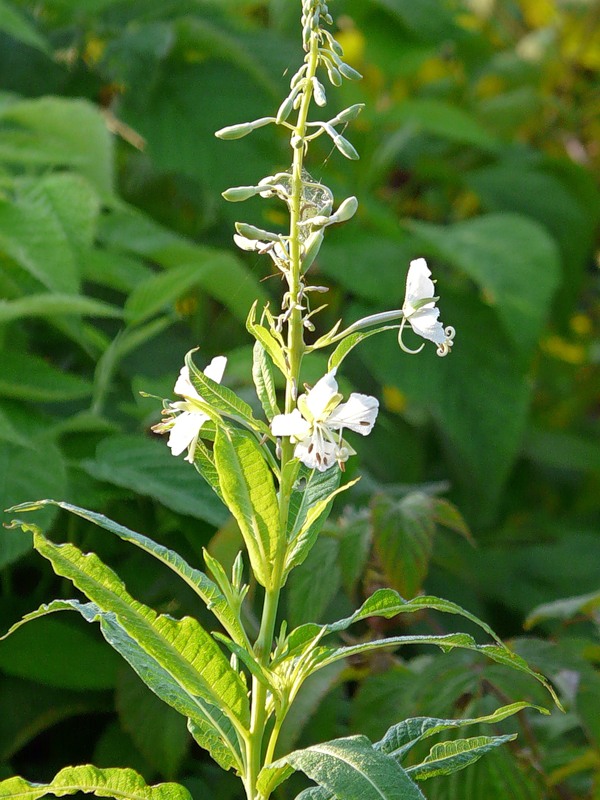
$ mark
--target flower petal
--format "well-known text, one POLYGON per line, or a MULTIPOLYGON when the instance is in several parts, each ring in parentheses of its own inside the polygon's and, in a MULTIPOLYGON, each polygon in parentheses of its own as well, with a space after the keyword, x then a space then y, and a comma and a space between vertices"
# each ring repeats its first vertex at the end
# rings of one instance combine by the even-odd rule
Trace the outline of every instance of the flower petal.
POLYGON ((209 418, 201 412, 183 412, 176 417, 167 442, 174 456, 180 455, 193 442, 202 426, 209 418))
POLYGON ((227 362, 227 358, 224 356, 217 356, 211 360, 210 364, 204 369, 204 375, 215 382, 220 384, 222 380, 224 372, 227 362))
POLYGON ((319 430, 317 428, 311 436, 305 438, 295 446, 294 455, 297 458, 310 469, 316 469, 322 473, 334 465, 337 461, 338 448, 336 444, 330 441, 324 439, 319 430))
POLYGON ((324 421, 335 406, 337 406, 342 397, 338 392, 338 385, 335 379, 335 370, 325 374, 304 397, 304 404, 312 419, 309 421, 324 421))
POLYGON ((438 319, 440 312, 436 307, 423 307, 410 316, 407 320, 415 333, 437 344, 444 344, 446 337, 442 323, 438 319))
POLYGON ((181 369, 178 378, 174 387, 174 393, 189 398, 200 399, 200 398, 196 390, 191 383, 188 366, 184 365, 181 369))
MULTIPOLYGON (((433 298, 435 295, 435 286, 433 282, 430 278, 431 273, 424 258, 420 258, 410 262, 407 278, 405 300, 403 306, 403 310, 406 318, 410 317, 413 313, 416 313, 415 304, 428 298, 433 298)), ((429 307, 428 303, 425 307, 429 307)))
POLYGON ((352 393, 347 402, 340 405, 333 411, 327 420, 327 427, 336 430, 346 428, 367 436, 371 431, 376 420, 379 408, 379 401, 374 397, 356 393, 352 393))
POLYGON ((275 415, 271 423, 271 430, 274 436, 292 436, 301 439, 308 435, 311 426, 302 416, 298 409, 294 409, 291 413, 275 415))

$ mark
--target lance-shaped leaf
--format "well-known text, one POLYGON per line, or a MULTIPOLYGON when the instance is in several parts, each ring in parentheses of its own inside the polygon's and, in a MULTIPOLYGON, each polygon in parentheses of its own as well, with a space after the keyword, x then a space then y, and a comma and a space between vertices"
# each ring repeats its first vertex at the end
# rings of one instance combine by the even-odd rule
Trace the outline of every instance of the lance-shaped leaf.
POLYGON ((327 742, 290 753, 262 770, 257 781, 257 788, 265 797, 271 792, 295 770, 300 770, 326 790, 337 797, 346 800, 424 800, 423 794, 404 769, 391 757, 375 749, 369 739, 363 736, 354 736, 327 742))
POLYGON ((410 776, 417 780, 423 780, 440 775, 447 775, 460 770, 472 764, 488 752, 502 744, 516 739, 516 734, 491 737, 480 736, 468 739, 461 739, 434 745, 430 752, 422 763, 410 767, 406 770, 410 776))
MULTIPOLYGON (((267 327, 260 323, 255 322, 256 312, 257 300, 253 305, 248 315, 246 323, 247 330, 264 348, 283 375, 287 375, 289 371, 285 358, 282 343, 273 332, 273 326, 267 327)), ((272 322, 272 316, 267 313, 268 309, 265 309, 268 321, 272 322)))
POLYGON ((399 759, 403 758, 416 743, 446 730, 466 727, 478 724, 493 724, 501 721, 528 708, 532 708, 543 714, 549 714, 547 709, 524 702, 518 702, 501 707, 491 714, 475 718, 461 719, 445 719, 421 717, 407 719, 393 726, 387 731, 382 740, 375 744, 376 748, 399 759))
POLYGON ((11 628, 0 640, 6 638, 26 623, 49 614, 66 610, 78 612, 87 622, 99 622, 101 631, 107 642, 125 659, 144 682, 160 699, 188 718, 189 725, 193 727, 192 735, 201 746, 208 750, 214 759, 225 769, 236 768, 239 772, 243 769, 238 737, 231 722, 220 709, 208 703, 182 685, 136 642, 124 630, 113 613, 102 612, 95 603, 81 603, 77 600, 55 600, 26 615, 11 628))
POLYGON ((247 638, 239 620, 233 612, 217 585, 201 571, 192 567, 177 553, 156 542, 144 535, 133 531, 101 514, 61 501, 46 499, 32 503, 16 506, 8 510, 12 512, 34 511, 46 506, 56 506, 80 517, 114 534, 123 540, 131 543, 153 556, 172 570, 194 590, 236 642, 247 645, 247 638))
POLYGON ((246 689, 240 677, 232 668, 214 639, 193 619, 188 617, 178 620, 166 615, 159 615, 154 610, 135 600, 127 592, 125 586, 118 576, 93 553, 84 554, 72 544, 57 545, 46 539, 36 527, 22 522, 17 522, 23 529, 32 531, 35 550, 50 561, 56 573, 68 579, 104 612, 111 612, 120 626, 152 658, 181 685, 188 691, 223 709, 233 723, 245 729, 249 722, 249 710, 246 689))
POLYGON ((273 369, 273 362, 271 358, 260 341, 256 341, 253 350, 253 365, 252 374, 257 394, 266 416, 269 421, 280 412, 277 402, 273 369))
POLYGON ((266 435, 270 435, 270 429, 262 422, 255 419, 251 407, 237 396, 232 390, 213 381, 194 365, 192 358, 193 350, 186 354, 185 363, 189 370, 191 383, 205 403, 216 411, 238 420, 252 429, 266 435))
POLYGON ((336 495, 345 491, 358 482, 360 477, 334 490, 325 497, 318 500, 308 509, 303 523, 294 539, 290 543, 286 555, 284 571, 284 576, 288 575, 292 569, 302 563, 310 551, 327 516, 327 512, 336 495))
POLYGON ((350 352, 359 344, 366 339, 374 335, 385 331, 398 329, 400 325, 386 325, 371 331, 361 332, 354 332, 344 337, 339 343, 329 358, 328 363, 328 371, 331 371, 339 366, 350 352))
POLYGON ((246 544, 253 571, 258 581, 265 587, 269 587, 278 543, 280 526, 278 505, 271 471, 267 464, 261 448, 252 436, 237 429, 218 429, 215 437, 214 456, 222 493, 228 507, 238 523, 246 544))
POLYGON ((76 794, 80 792, 93 794, 100 797, 111 797, 123 800, 191 800, 191 796, 186 788, 176 783, 165 783, 154 786, 148 786, 140 775, 131 769, 120 769, 116 768, 100 769, 90 765, 67 767, 58 772, 51 782, 47 784, 34 783, 17 776, 0 782, 0 796, 3 800, 18 799, 36 800, 47 795, 62 796, 76 794))
POLYGON ((339 487, 341 476, 341 471, 337 469, 330 469, 323 472, 316 470, 311 470, 301 463, 290 498, 287 533, 288 542, 296 539, 307 518, 308 511, 318 502, 327 497, 339 487))

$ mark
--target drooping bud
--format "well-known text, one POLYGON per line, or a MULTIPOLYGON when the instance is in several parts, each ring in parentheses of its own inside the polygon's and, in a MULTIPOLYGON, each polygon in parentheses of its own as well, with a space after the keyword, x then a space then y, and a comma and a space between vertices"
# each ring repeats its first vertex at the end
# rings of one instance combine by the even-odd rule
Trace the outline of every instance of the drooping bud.
POLYGON ((334 215, 329 219, 338 223, 347 221, 353 217, 358 208, 358 201, 355 195, 347 198, 342 202, 334 215))
POLYGON ((358 80, 362 79, 362 75, 356 70, 344 62, 341 62, 338 66, 339 72, 345 77, 350 80, 358 80))
POLYGON ((313 77, 312 81, 314 98, 317 105, 321 107, 326 106, 327 100, 325 90, 323 86, 319 80, 315 77, 313 77))
POLYGON ((241 186, 237 187, 232 187, 221 193, 224 199, 230 202, 239 202, 244 201, 256 195, 261 191, 261 187, 253 186, 241 186))
POLYGON ((246 223, 240 222, 236 222, 235 225, 236 231, 242 236, 251 240, 261 240, 278 242, 280 238, 279 234, 267 231, 246 223))
POLYGON ((334 144, 339 151, 347 158, 351 160, 358 160, 360 157, 358 153, 352 144, 340 134, 337 134, 332 137, 334 144))

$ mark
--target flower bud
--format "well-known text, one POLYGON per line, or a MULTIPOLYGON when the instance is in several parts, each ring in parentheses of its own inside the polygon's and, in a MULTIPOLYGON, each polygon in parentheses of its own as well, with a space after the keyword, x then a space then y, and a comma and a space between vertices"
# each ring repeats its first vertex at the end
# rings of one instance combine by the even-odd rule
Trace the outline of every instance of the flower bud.
POLYGON ((362 102, 351 106, 345 109, 336 116, 334 121, 333 119, 330 124, 334 124, 345 123, 350 122, 357 118, 365 106, 362 102))
POLYGON ((356 70, 347 64, 343 62, 338 65, 339 72, 346 78, 350 80, 358 80, 362 79, 362 75, 356 70))
POLYGON ((276 242, 279 241, 279 235, 259 228, 249 224, 241 222, 236 222, 235 225, 236 231, 242 236, 251 240, 263 240, 276 242))
POLYGON ((337 134, 333 137, 333 141, 338 150, 347 158, 351 160, 358 160, 360 156, 352 144, 342 136, 337 134))
POLYGON ((324 239, 324 233, 322 228, 311 233, 304 244, 304 252, 302 260, 302 269, 304 273, 312 266, 319 252, 324 239))
POLYGON ((338 209, 331 219, 339 223, 347 221, 353 217, 358 208, 358 200, 354 195, 345 199, 340 205, 338 209))
POLYGON ((293 109, 296 93, 294 90, 281 104, 278 110, 276 118, 276 123, 280 124, 288 118, 293 109))
POLYGON ((271 117, 264 117, 251 122, 243 123, 225 127, 215 132, 215 137, 225 140, 232 140, 239 139, 244 137, 256 129, 275 121, 275 118, 271 117))
POLYGON ((321 107, 326 106, 327 100, 325 90, 323 86, 319 80, 314 76, 312 80, 313 88, 314 98, 317 105, 321 107))
POLYGON ((239 202, 244 201, 256 195, 260 191, 260 187, 252 186, 241 186, 237 187, 232 187, 221 193, 224 199, 230 202, 239 202))

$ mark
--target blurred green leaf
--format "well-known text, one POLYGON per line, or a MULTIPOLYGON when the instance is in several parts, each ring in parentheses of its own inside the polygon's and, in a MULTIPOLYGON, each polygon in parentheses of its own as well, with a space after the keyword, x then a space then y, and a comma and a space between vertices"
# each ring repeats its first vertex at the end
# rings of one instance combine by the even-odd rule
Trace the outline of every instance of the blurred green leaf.
POLYGON ((0 362, 0 396, 31 402, 33 401, 52 402, 74 400, 87 397, 91 394, 92 386, 88 381, 76 375, 57 368, 39 357, 15 351, 3 350, 0 362))
POLYGON ((51 50, 48 42, 30 22, 15 8, 6 0, 0 0, 0 29, 16 39, 26 44, 39 50, 45 54, 50 56, 51 50))

